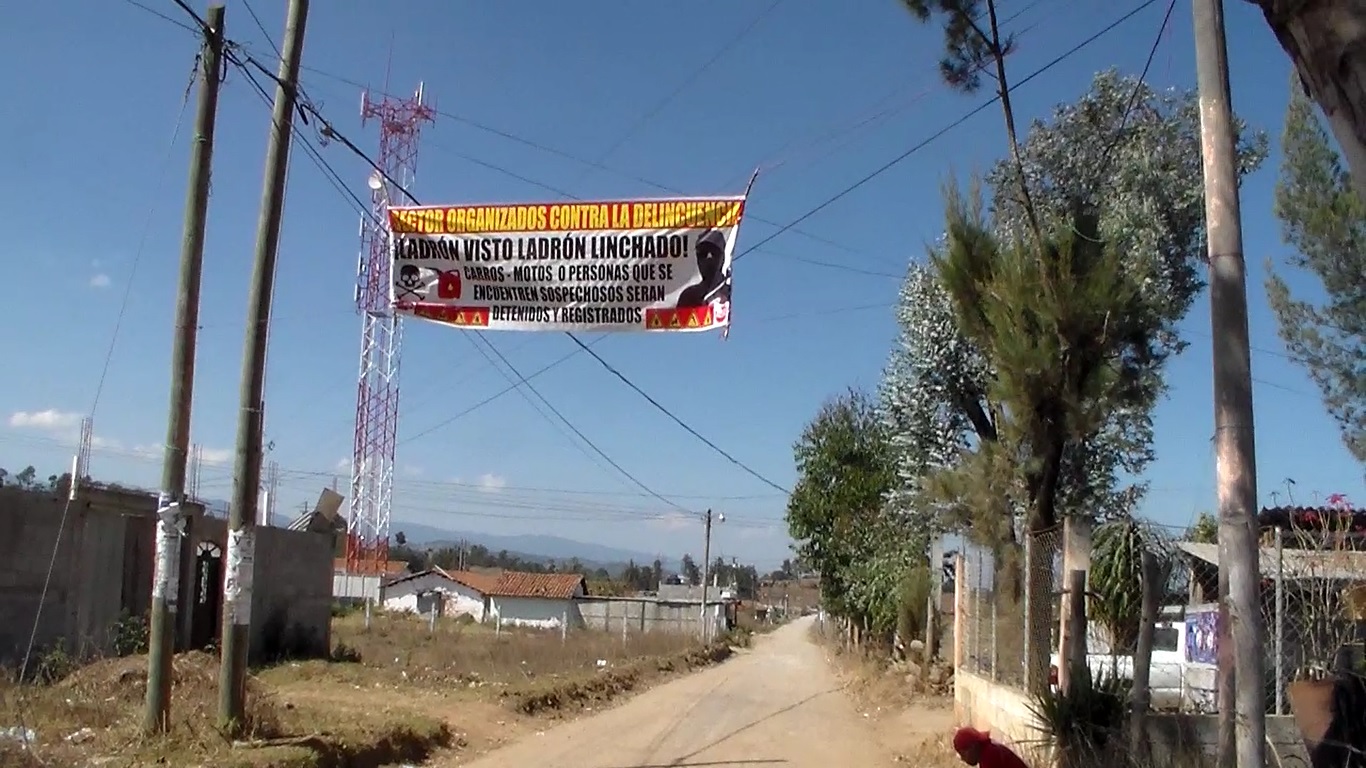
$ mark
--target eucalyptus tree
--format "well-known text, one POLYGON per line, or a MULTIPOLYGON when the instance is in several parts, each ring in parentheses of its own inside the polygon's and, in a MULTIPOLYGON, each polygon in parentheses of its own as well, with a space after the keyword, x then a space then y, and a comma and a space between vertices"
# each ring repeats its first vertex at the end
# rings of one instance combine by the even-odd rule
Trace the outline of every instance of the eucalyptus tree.
POLYGON ((1315 302, 1293 291, 1285 279, 1268 264, 1267 293, 1280 333, 1292 358, 1305 369, 1320 390, 1326 408, 1339 427, 1343 441, 1356 459, 1366 465, 1366 210, 1305 95, 1293 86, 1282 142, 1281 176, 1275 192, 1275 213, 1281 223, 1283 238, 1295 251, 1288 260, 1291 267, 1314 276, 1320 284, 1322 298, 1315 302))

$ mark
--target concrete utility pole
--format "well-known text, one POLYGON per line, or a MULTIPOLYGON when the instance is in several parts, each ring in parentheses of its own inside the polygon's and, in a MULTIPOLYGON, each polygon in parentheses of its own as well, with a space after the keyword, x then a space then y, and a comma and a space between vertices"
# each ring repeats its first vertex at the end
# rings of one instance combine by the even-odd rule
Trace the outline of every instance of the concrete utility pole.
POLYGON ((174 648, 184 519, 181 505, 185 500, 186 469, 189 441, 205 228, 209 195, 214 134, 224 43, 224 5, 214 5, 208 9, 203 43, 199 56, 199 88, 194 141, 192 145, 187 200, 183 232, 175 333, 172 353, 170 403, 159 499, 154 571, 149 628, 148 672, 143 729, 148 732, 162 731, 168 726, 172 678, 171 665, 174 648))
POLYGON ((276 261, 294 111, 309 0, 290 0, 282 56, 278 71, 250 296, 242 375, 235 466, 225 567, 219 703, 219 724, 227 733, 238 731, 244 723, 245 677, 250 635, 255 528, 263 455, 263 424, 265 364, 276 261))
POLYGON ((704 554, 701 575, 701 610, 700 615, 702 638, 704 643, 708 642, 710 633, 710 627, 708 623, 708 574, 710 562, 709 558, 713 518, 713 511, 709 508, 704 515, 705 528, 704 535, 704 554))
POLYGON ((1221 595, 1221 617, 1228 616, 1219 651, 1220 763, 1221 767, 1266 765, 1263 629, 1260 612, 1258 535, 1255 524, 1256 490, 1254 425, 1246 286, 1234 130, 1222 0, 1192 0, 1201 124, 1213 343, 1213 368, 1216 434, 1220 571, 1227 574, 1227 593, 1221 595), (1231 708, 1228 693, 1236 697, 1231 708))

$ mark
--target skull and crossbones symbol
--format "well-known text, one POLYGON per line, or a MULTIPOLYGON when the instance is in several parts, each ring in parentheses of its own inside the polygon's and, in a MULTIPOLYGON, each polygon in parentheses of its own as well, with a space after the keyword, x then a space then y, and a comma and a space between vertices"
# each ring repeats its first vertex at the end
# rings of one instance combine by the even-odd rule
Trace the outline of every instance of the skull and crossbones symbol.
POLYGON ((398 276, 395 286, 397 290, 397 299, 402 300, 406 299, 421 300, 425 295, 426 286, 422 274, 422 269, 416 265, 406 264, 400 267, 398 276))

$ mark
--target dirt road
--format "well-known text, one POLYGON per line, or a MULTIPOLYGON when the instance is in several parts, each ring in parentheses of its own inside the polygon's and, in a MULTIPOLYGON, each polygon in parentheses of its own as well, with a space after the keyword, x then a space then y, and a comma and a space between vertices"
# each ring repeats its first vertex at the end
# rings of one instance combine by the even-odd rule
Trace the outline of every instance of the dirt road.
POLYGON ((724 664, 643 693, 623 705, 590 718, 576 720, 526 738, 469 764, 465 768, 635 768, 756 766, 882 768, 891 764, 891 756, 882 751, 868 724, 845 697, 820 648, 809 639, 813 618, 807 617, 758 639, 751 650, 724 664))

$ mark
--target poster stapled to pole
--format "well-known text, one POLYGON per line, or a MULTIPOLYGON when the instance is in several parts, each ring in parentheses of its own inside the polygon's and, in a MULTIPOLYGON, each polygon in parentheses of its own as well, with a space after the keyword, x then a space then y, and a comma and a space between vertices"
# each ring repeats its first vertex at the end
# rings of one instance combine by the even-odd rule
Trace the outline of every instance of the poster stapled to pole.
POLYGON ((725 329, 730 321, 733 256, 746 197, 733 197, 502 205, 390 207, 388 214, 392 256, 392 299, 395 312, 469 330, 639 332, 700 332, 725 329))

